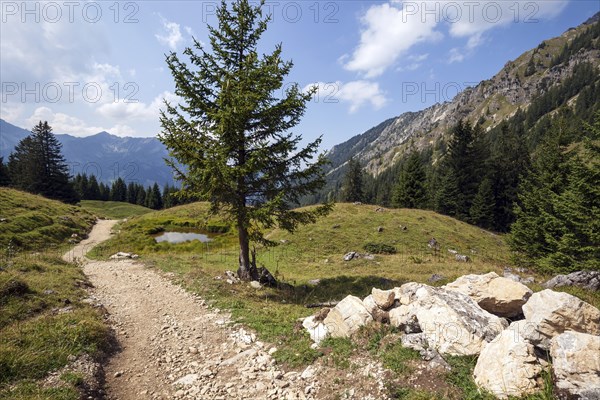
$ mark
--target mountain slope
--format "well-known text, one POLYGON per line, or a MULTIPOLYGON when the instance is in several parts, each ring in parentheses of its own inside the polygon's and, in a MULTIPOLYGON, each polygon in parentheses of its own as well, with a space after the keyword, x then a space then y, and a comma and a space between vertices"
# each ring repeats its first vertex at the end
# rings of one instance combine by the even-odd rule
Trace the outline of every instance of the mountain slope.
MULTIPOLYGON (((137 182, 146 186, 157 182, 161 185, 166 183, 173 184, 173 177, 172 170, 164 163, 164 158, 168 156, 168 152, 162 143, 156 138, 145 138, 117 137, 106 132, 102 132, 95 135, 84 137, 78 137, 62 134, 55 135, 62 145, 62 152, 69 166, 72 176, 81 173, 94 174, 101 181, 108 183, 120 176, 128 182, 137 182)), ((20 140, 31 133, 0 119, 0 156, 7 160, 9 155, 20 140)))
POLYGON ((408 152, 414 149, 420 150, 440 143, 447 131, 461 119, 467 119, 474 123, 480 121, 485 129, 490 129, 515 114, 518 109, 527 109, 534 99, 571 77, 576 66, 589 62, 597 69, 600 65, 600 12, 578 27, 570 29, 560 36, 543 42, 536 48, 524 53, 514 61, 510 61, 495 76, 461 92, 451 101, 438 104, 417 112, 408 112, 385 122, 382 130, 375 128, 334 147, 326 155, 333 161, 328 179, 330 189, 335 186, 334 182, 343 174, 344 164, 351 157, 357 157, 366 167, 367 172, 375 176, 390 168, 408 152), (371 135, 367 133, 376 129, 379 134, 371 135), (573 48, 566 49, 568 43, 573 48))

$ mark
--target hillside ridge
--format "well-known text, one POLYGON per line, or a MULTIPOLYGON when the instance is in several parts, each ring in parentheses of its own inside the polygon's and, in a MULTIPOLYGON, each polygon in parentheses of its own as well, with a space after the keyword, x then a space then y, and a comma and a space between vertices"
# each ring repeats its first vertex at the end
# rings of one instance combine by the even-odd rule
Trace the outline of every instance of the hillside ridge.
POLYGON ((508 61, 502 69, 494 76, 460 92, 450 101, 435 104, 420 111, 403 113, 397 117, 389 119, 365 132, 333 147, 326 154, 332 162, 331 168, 328 172, 330 182, 336 180, 342 174, 338 170, 343 168, 347 160, 354 157, 359 159, 369 174, 376 176, 393 165, 408 152, 412 150, 422 150, 443 140, 448 129, 462 119, 467 119, 474 123, 482 119, 484 129, 489 130, 514 115, 518 109, 526 109, 534 99, 571 76, 575 67, 583 62, 590 62, 596 68, 600 68, 600 48, 597 37, 592 48, 581 49, 566 60, 554 65, 556 59, 565 45, 587 29, 593 29, 600 19, 600 12, 579 26, 568 30, 558 37, 545 40, 536 47, 525 52, 514 60, 508 61), (378 130, 377 135, 367 133, 378 130))

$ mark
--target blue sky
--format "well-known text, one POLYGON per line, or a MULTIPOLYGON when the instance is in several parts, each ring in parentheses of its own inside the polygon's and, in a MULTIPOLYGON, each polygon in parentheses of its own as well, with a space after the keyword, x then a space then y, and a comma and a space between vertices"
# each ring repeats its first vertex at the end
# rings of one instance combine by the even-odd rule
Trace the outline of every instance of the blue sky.
MULTIPOLYGON (((270 51, 279 42, 283 43, 284 57, 294 61, 295 67, 286 81, 303 87, 319 84, 318 96, 309 104, 303 121, 294 131, 309 140, 323 134, 323 149, 327 149, 387 119, 407 111, 416 111, 437 102, 449 100, 460 90, 492 76, 507 62, 546 39, 559 35, 570 27, 576 26, 600 10, 599 0, 509 1, 290 1, 267 1, 265 12, 271 13, 273 20, 261 43, 261 51, 270 51)), ((176 102, 172 78, 164 61, 164 54, 174 50, 179 53, 190 44, 192 36, 203 42, 208 43, 206 24, 216 24, 214 10, 218 3, 213 1, 69 2, 27 2, 2 0, 0 4, 0 45, 1 99, 0 118, 29 130, 39 119, 49 121, 55 132, 84 136, 105 130, 119 136, 154 136, 159 132, 158 111, 164 97, 176 102)))

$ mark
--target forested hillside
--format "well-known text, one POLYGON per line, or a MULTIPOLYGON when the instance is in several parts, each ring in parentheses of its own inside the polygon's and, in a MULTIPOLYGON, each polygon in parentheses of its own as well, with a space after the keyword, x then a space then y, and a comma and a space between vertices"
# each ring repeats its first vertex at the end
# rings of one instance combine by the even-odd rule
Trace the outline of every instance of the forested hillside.
POLYGON ((347 170, 347 162, 352 158, 359 161, 365 170, 365 196, 364 201, 383 205, 393 205, 392 188, 398 181, 403 164, 414 151, 419 153, 428 172, 428 183, 433 177, 431 171, 438 169, 448 151, 453 128, 462 120, 477 128, 477 138, 489 154, 482 156, 497 158, 503 146, 502 141, 511 142, 514 138, 499 138, 506 134, 521 138, 528 154, 533 154, 556 114, 560 114, 567 124, 575 130, 581 131, 582 122, 591 122, 594 112, 599 109, 600 75, 598 71, 600 64, 600 24, 595 17, 578 27, 569 30, 559 37, 544 41, 536 48, 507 63, 496 76, 462 92, 450 102, 435 105, 422 111, 405 113, 394 119, 388 120, 366 132, 334 147, 327 154, 331 162, 326 188, 318 195, 305 199, 305 204, 330 199, 342 199, 343 178, 347 170))

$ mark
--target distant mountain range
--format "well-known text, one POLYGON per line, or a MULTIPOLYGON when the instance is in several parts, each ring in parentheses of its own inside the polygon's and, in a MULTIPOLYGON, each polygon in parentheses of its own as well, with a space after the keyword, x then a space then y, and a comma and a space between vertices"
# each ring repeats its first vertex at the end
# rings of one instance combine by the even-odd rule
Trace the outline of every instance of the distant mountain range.
MULTIPOLYGON (((119 137, 106 132, 101 132, 95 135, 84 137, 77 137, 65 134, 56 134, 57 139, 62 143, 62 152, 71 170, 72 175, 79 173, 93 174, 103 182, 109 183, 119 177, 123 178, 127 183, 136 182, 147 186, 156 182, 161 185, 174 183, 172 169, 165 164, 164 159, 169 155, 164 145, 157 138, 143 138, 119 137)), ((0 119, 0 156, 7 160, 9 155, 20 140, 28 136, 31 132, 0 119)))

